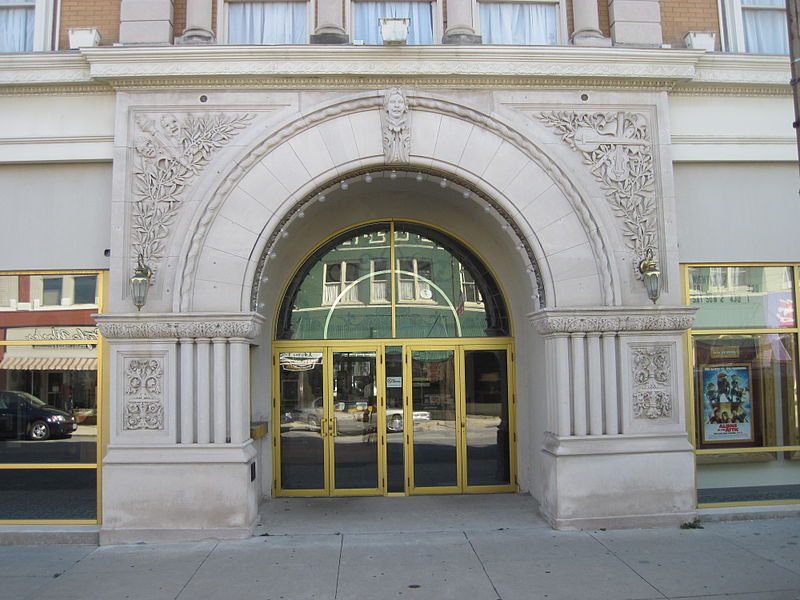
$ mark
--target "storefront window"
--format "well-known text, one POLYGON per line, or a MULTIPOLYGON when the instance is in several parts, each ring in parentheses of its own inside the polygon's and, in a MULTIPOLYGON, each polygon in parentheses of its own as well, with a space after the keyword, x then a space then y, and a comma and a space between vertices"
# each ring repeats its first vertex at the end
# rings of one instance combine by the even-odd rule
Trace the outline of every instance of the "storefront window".
POLYGON ((692 337, 692 371, 694 434, 697 451, 698 503, 703 504, 800 501, 800 411, 797 387, 797 325, 794 312, 796 279, 794 266, 724 266, 687 266, 688 301, 699 309, 692 337))
POLYGON ((0 520, 97 520, 96 489, 100 414, 98 396, 98 330, 91 315, 99 311, 100 277, 98 273, 0 274, 4 302, 0 303, 0 482, 0 520))

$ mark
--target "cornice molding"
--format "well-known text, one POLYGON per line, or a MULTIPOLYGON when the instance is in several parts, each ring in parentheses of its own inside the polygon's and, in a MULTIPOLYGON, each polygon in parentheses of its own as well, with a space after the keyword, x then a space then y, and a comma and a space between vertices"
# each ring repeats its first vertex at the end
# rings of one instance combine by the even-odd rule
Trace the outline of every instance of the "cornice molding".
POLYGON ((391 85, 500 87, 539 86, 550 88, 579 87, 666 89, 683 93, 790 94, 788 57, 714 53, 682 49, 594 48, 567 46, 538 47, 484 46, 407 46, 403 47, 315 46, 284 47, 200 46, 106 47, 84 48, 79 51, 4 55, 0 59, 0 93, 96 93, 110 87, 121 89, 212 87, 337 88, 383 88, 391 85))
POLYGON ((112 314, 94 315, 101 333, 106 339, 117 340, 186 339, 209 338, 244 339, 251 340, 259 335, 264 322, 264 317, 255 313, 136 313, 132 314, 112 314))
POLYGON ((594 307, 580 308, 543 309, 528 315, 529 320, 540 334, 547 336, 551 335, 583 333, 646 332, 650 331, 669 332, 683 332, 693 325, 696 308, 692 307, 676 306, 667 307, 655 306, 653 307, 618 307, 600 308, 594 307))

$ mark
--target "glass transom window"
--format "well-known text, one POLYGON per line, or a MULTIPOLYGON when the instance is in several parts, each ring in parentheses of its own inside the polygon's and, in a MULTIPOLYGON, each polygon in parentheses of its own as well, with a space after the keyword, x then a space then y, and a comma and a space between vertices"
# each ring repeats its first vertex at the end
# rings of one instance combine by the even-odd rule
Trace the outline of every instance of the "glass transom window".
POLYGON ((505 304, 496 281, 483 262, 460 242, 440 232, 417 224, 386 222, 365 225, 338 236, 319 248, 298 270, 283 300, 278 321, 277 339, 357 339, 436 338, 508 336, 509 321, 505 304))

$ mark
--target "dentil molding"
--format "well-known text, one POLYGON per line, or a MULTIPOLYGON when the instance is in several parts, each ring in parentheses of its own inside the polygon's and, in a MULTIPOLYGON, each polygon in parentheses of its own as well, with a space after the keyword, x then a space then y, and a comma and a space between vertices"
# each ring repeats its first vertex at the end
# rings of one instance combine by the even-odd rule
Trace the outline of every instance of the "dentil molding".
POLYGON ((562 334, 664 331, 678 332, 688 330, 693 325, 696 308, 690 307, 654 307, 579 308, 561 309, 546 309, 529 314, 528 318, 539 333, 546 336, 562 334))
POLYGON ((95 315, 101 334, 108 340, 127 340, 220 338, 252 340, 259 335, 265 318, 255 313, 222 314, 218 313, 185 313, 149 314, 139 314, 95 315))

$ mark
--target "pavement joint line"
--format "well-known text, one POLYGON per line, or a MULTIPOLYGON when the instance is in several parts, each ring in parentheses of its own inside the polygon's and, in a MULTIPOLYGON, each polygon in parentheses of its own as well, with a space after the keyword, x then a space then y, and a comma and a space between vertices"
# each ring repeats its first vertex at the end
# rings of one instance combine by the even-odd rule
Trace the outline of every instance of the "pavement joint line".
MULTIPOLYGON (((741 550, 745 551, 759 558, 768 562, 774 566, 785 570, 794 575, 800 575, 800 570, 796 570, 777 563, 776 561, 768 556, 761 554, 758 550, 750 548, 737 542, 735 539, 731 539, 714 531, 710 531, 711 534, 719 538, 741 550)), ((800 593, 798 593, 796 600, 800 600, 800 593)), ((795 591, 793 590, 774 590, 777 591, 795 591)))
POLYGON ((495 593, 497 600, 503 600, 500 593, 488 572, 482 560, 477 552, 474 547, 468 535, 467 531, 462 531, 463 534, 478 561, 482 568, 486 577, 493 589, 495 593))
POLYGON ((336 534, 340 536, 340 546, 336 578, 334 593, 334 600, 338 599, 338 594, 339 582, 342 564, 343 548, 344 538, 344 534, 336 534))
POLYGON ((591 531, 587 531, 586 534, 593 539, 630 570, 645 583, 649 586, 664 599, 669 599, 669 597, 643 576, 633 567, 626 560, 621 557, 599 539, 591 531))
POLYGON ((178 600, 178 599, 199 570, 207 561, 210 556, 219 545, 219 542, 215 542, 209 551, 197 567, 188 578, 176 595, 174 600, 178 600))

